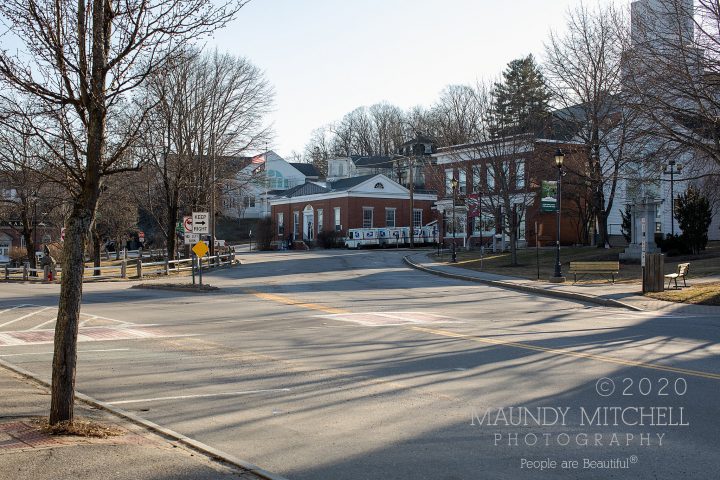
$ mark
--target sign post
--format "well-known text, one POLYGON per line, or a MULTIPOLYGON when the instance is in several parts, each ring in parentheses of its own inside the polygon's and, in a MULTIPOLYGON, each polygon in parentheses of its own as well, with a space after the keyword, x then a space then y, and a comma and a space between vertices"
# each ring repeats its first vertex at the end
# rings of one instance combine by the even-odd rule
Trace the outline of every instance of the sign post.
POLYGON ((646 234, 647 226, 647 222, 646 217, 642 217, 641 220, 641 265, 643 281, 642 290, 645 294, 646 290, 645 278, 646 278, 645 272, 646 262, 647 240, 646 234))
POLYGON ((209 250, 208 247, 204 241, 200 240, 193 246, 192 250, 198 258, 198 266, 199 284, 202 285, 202 257, 206 255, 209 250))

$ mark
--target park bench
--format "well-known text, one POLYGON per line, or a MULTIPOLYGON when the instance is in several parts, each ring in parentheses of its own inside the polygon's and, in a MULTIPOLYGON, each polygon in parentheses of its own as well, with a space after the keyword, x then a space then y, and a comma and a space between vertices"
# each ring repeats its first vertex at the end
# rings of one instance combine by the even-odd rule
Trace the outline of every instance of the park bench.
POLYGON ((570 263, 570 273, 574 274, 575 279, 574 283, 577 283, 578 279, 578 274, 582 274, 582 278, 586 275, 591 274, 610 275, 613 284, 614 282, 614 275, 619 273, 620 265, 619 261, 574 261, 570 263))
POLYGON ((676 289, 678 288, 677 279, 682 278, 685 287, 687 287, 686 280, 686 276, 689 271, 689 267, 690 263, 682 263, 678 264, 677 271, 674 273, 664 275, 664 277, 669 279, 667 288, 670 288, 670 286, 674 279, 676 289))

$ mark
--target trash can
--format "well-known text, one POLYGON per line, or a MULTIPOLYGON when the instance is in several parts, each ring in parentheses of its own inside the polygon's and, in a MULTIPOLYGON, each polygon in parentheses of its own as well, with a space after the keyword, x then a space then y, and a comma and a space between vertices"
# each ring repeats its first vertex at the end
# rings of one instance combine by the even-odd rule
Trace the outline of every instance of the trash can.
POLYGON ((654 253, 656 254, 646 254, 645 266, 643 270, 643 293, 654 292, 664 292, 664 254, 654 253))

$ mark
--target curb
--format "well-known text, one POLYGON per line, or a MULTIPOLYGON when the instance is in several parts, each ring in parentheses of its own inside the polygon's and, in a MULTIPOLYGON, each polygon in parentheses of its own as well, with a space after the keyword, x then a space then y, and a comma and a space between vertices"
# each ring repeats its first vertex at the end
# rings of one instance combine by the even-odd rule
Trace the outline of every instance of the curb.
POLYGON ((454 273, 445 272, 424 266, 415 262, 408 256, 404 256, 403 261, 411 267, 424 272, 444 277, 483 284, 491 286, 545 296, 574 300, 609 307, 628 309, 634 311, 644 311, 643 309, 617 300, 603 298, 572 292, 549 290, 526 285, 520 285, 508 282, 482 279, 475 277, 454 273))
MULTIPOLYGON (((267 480, 289 480, 283 477, 268 471, 256 465, 233 456, 167 428, 161 426, 127 411, 123 410, 84 394, 75 391, 75 398, 88 405, 101 409, 126 420, 166 438, 177 442, 214 460, 222 462, 249 472, 267 480)), ((33 373, 23 368, 9 363, 0 358, 0 366, 47 388, 51 388, 51 384, 33 373)))

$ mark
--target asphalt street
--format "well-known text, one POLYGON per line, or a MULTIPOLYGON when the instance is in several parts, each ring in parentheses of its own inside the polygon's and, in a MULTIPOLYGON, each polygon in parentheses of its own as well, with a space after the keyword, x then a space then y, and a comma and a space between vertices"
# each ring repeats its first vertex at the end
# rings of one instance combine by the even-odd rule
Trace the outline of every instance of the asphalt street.
MULTIPOLYGON (((717 478, 720 418, 720 318, 716 315, 665 314, 605 308, 443 278, 410 269, 402 263, 403 251, 337 251, 325 252, 285 252, 242 255, 242 266, 204 274, 206 282, 221 288, 213 294, 131 289, 132 282, 85 284, 79 351, 77 390, 292 479, 466 479, 622 478, 643 479, 717 478)), ((49 378, 58 285, 4 284, 0 294, 0 358, 49 378)))

